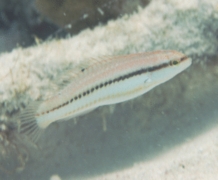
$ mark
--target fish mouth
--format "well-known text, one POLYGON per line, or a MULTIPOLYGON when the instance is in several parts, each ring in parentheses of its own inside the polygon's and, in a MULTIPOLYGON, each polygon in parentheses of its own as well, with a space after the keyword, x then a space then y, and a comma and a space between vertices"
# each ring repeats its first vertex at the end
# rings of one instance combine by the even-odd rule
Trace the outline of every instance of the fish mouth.
POLYGON ((184 67, 184 68, 188 68, 192 63, 192 59, 189 57, 185 56, 185 57, 181 59, 182 63, 184 67))

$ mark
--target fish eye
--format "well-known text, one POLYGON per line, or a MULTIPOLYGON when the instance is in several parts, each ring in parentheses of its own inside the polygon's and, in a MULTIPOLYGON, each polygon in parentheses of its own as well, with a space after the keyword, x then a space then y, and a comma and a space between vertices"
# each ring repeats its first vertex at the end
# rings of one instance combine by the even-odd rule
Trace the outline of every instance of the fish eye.
POLYGON ((175 60, 172 60, 170 63, 170 65, 175 65, 179 64, 179 61, 175 60))

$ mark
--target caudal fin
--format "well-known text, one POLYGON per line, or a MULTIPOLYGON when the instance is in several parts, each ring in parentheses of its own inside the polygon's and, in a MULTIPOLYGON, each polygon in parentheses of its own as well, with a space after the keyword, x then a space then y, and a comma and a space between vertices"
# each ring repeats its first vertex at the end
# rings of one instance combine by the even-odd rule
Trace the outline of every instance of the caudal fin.
POLYGON ((21 112, 19 116, 19 120, 18 129, 19 133, 24 134, 29 139, 35 143, 37 143, 36 142, 40 136, 41 132, 42 134, 43 129, 38 125, 37 120, 35 117, 36 112, 40 103, 38 102, 36 103, 32 103, 25 109, 21 112))

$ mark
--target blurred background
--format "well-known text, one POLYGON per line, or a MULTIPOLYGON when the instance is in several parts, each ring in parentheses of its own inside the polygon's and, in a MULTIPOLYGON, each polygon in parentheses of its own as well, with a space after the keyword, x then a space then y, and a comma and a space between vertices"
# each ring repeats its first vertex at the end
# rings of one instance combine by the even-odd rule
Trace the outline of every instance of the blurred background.
POLYGON ((134 0, 136 1, 128 0, 91 0, 87 1, 83 0, 21 0, 0 0, 0 52, 9 51, 18 46, 25 47, 32 45, 38 40, 42 40, 54 38, 63 38, 70 35, 74 35, 86 28, 92 28, 97 25, 104 24, 111 19, 115 19, 124 15, 130 14, 136 11, 138 7, 144 7, 148 4, 150 0, 134 0))

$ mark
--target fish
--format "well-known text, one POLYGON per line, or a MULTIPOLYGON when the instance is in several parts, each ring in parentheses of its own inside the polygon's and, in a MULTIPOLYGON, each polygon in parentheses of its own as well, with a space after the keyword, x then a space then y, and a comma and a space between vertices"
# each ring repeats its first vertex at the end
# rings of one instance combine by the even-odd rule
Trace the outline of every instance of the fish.
POLYGON ((101 106, 119 103, 132 99, 144 94, 159 85, 169 80, 189 67, 192 62, 191 58, 180 52, 173 50, 157 50, 159 51, 136 53, 137 54, 122 55, 103 57, 96 59, 90 59, 88 65, 83 64, 71 72, 73 74, 72 79, 68 85, 67 85, 53 96, 44 101, 37 101, 31 104, 19 114, 19 132, 28 136, 31 140, 36 141, 40 135, 42 131, 46 129, 50 124, 57 121, 68 120, 87 113, 101 106))

